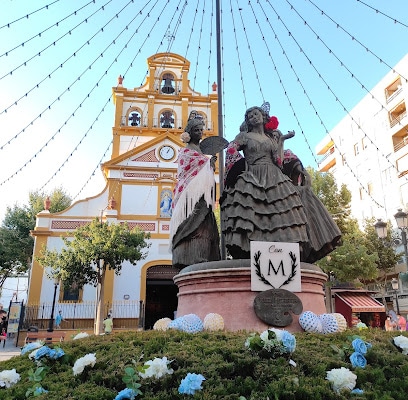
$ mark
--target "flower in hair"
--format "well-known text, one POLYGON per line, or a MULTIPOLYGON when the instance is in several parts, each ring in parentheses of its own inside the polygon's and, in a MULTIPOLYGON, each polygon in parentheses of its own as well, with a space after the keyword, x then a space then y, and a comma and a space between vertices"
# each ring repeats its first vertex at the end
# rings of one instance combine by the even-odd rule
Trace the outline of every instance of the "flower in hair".
POLYGON ((268 121, 265 125, 265 128, 268 130, 273 130, 278 128, 279 122, 276 116, 272 116, 271 118, 270 116, 269 123, 268 121))
POLYGON ((190 134, 187 132, 183 132, 180 137, 181 140, 185 143, 186 143, 190 142, 191 138, 190 134))

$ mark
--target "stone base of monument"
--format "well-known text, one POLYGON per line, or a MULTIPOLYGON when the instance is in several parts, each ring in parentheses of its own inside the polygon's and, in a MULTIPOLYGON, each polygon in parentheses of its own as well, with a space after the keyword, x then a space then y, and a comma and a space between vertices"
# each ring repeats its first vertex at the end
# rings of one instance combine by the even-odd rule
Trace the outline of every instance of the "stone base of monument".
MULTIPOLYGON (((291 332, 303 331, 298 322, 300 316, 286 310, 287 302, 283 299, 274 300, 274 307, 269 308, 271 313, 269 320, 276 320, 278 324, 267 323, 259 318, 254 309, 254 301, 260 292, 251 292, 251 278, 250 259, 243 260, 228 260, 202 263, 189 266, 183 269, 179 274, 174 277, 174 281, 179 288, 177 315, 178 317, 189 314, 195 314, 203 320, 208 313, 217 313, 223 317, 226 331, 256 331, 260 332, 270 327, 283 328, 291 332), (277 308, 281 311, 291 315, 293 319, 289 325, 283 327, 274 316, 277 308)), ((317 314, 327 313, 324 298, 324 285, 327 280, 327 276, 320 268, 313 264, 301 263, 301 292, 295 293, 303 305, 303 311, 311 311, 317 314)))

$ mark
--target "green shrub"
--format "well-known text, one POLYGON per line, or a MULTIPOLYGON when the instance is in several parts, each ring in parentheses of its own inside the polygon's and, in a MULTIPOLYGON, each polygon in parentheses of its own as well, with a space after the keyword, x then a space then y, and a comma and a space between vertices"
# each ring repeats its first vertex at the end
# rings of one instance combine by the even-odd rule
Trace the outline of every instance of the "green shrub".
MULTIPOLYGON (((404 356, 392 343, 392 338, 402 333, 367 329, 363 338, 374 346, 366 353, 367 363, 366 369, 353 369, 348 358, 337 353, 331 345, 340 348, 350 343, 349 337, 357 332, 351 331, 337 334, 323 335, 296 332, 297 346, 291 357, 297 366, 291 366, 285 358, 263 359, 245 349, 244 344, 249 332, 206 332, 191 334, 176 331, 158 332, 154 331, 121 333, 109 336, 91 337, 65 343, 61 346, 67 354, 60 360, 45 362, 49 368, 40 383, 49 392, 39 397, 49 400, 75 399, 80 400, 113 400, 119 391, 127 387, 123 379, 127 367, 141 367, 146 361, 164 357, 172 361, 170 365, 174 372, 159 379, 153 378, 139 379, 141 393, 136 398, 171 400, 187 398, 211 400, 230 399, 238 400, 241 396, 247 400, 302 400, 332 400, 346 399, 405 400, 408 392, 408 356, 404 356), (357 375, 357 387, 364 390, 364 396, 353 395, 348 392, 335 393, 326 379, 326 371, 342 367, 348 368, 357 375), (206 379, 202 384, 203 389, 192 396, 181 395, 177 392, 181 381, 189 372, 203 375, 206 379), (87 366, 82 374, 74 376, 72 369, 74 362, 88 353, 96 353, 96 363, 94 367, 87 366)), ((16 385, 8 389, 0 388, 0 400, 26 400, 26 393, 33 385, 29 373, 36 369, 36 365, 25 354, 0 363, 0 371, 15 368, 22 378, 16 385)))

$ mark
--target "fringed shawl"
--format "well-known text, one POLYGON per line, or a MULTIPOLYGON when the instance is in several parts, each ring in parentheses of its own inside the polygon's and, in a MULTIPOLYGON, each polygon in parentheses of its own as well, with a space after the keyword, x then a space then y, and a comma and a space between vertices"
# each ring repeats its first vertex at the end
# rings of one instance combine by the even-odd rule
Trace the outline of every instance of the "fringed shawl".
POLYGON ((173 237, 177 231, 179 225, 191 215, 194 209, 196 204, 203 195, 208 207, 214 205, 215 187, 214 172, 210 165, 210 161, 208 157, 194 150, 187 148, 183 148, 179 150, 178 167, 178 181, 174 191, 174 200, 172 205, 173 209, 170 226, 170 243, 172 243, 173 237))

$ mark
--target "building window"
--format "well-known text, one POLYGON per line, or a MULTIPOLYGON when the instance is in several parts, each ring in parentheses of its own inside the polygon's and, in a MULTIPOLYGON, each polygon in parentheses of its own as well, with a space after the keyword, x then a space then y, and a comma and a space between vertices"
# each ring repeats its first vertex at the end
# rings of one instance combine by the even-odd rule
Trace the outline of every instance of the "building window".
POLYGON ((140 126, 141 117, 140 113, 136 111, 132 111, 129 115, 128 122, 129 122, 129 126, 140 126))
POLYGON ((359 153, 359 145, 357 142, 354 146, 354 153, 356 157, 359 153))
POLYGON ((363 137, 362 140, 362 149, 364 150, 366 149, 368 145, 368 141, 367 137, 363 137))
POLYGON ((359 194, 360 200, 363 200, 364 198, 364 189, 360 187, 359 190, 359 194))
POLYGON ((160 116, 160 126, 163 128, 174 128, 175 118, 174 120, 173 112, 169 110, 162 112, 162 114, 160 116))
POLYGON ((368 183, 367 189, 368 193, 370 196, 373 195, 374 191, 374 187, 372 183, 368 183))
POLYGON ((62 301, 68 301, 66 302, 73 301, 79 301, 80 299, 80 294, 81 290, 77 284, 73 283, 72 285, 63 285, 62 296, 61 302, 62 301))

